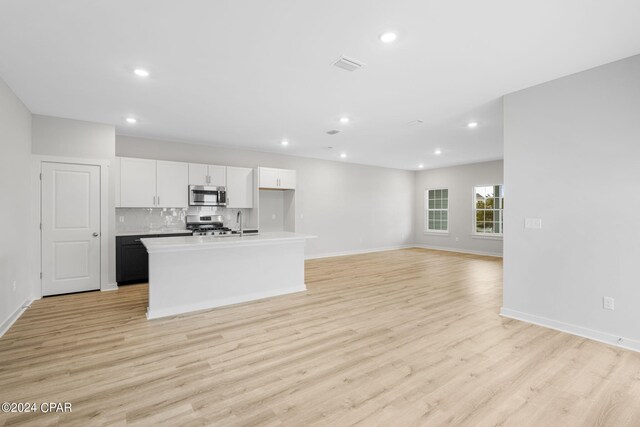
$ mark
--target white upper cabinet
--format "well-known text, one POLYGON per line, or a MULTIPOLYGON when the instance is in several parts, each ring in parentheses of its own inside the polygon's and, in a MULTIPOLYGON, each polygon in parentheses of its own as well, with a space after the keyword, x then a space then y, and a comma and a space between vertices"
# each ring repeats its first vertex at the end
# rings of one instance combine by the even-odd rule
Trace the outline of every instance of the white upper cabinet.
POLYGON ((226 166, 199 164, 191 163, 189 166, 189 185, 223 186, 226 186, 226 166))
POLYGON ((293 170, 259 167, 259 188, 270 189, 280 189, 284 190, 296 188, 296 171, 293 170))
POLYGON ((120 167, 120 207, 154 207, 156 203, 156 161, 152 160, 132 158, 121 158, 120 167))
POLYGON ((208 185, 208 165, 204 164, 197 164, 191 163, 188 165, 189 173, 189 185, 208 185))
POLYGON ((279 188, 284 189, 296 189, 296 172, 297 171, 293 170, 279 169, 280 175, 279 188))
POLYGON ((188 199, 189 171, 187 163, 163 161, 157 161, 156 167, 157 185, 157 193, 156 206, 169 208, 188 207, 188 199))
POLYGON ((254 187, 253 168, 226 167, 226 184, 227 208, 253 208, 253 199, 254 187))
POLYGON ((220 186, 226 187, 227 183, 227 176, 226 178, 227 166, 212 165, 208 165, 208 171, 209 181, 208 185, 219 187, 220 186))
POLYGON ((271 168, 267 168, 259 167, 259 188, 278 188, 279 176, 278 169, 271 168))
POLYGON ((184 163, 132 158, 120 158, 120 207, 135 207, 139 208, 158 207, 164 207, 179 208, 188 206, 188 181, 189 177, 188 164, 184 163))

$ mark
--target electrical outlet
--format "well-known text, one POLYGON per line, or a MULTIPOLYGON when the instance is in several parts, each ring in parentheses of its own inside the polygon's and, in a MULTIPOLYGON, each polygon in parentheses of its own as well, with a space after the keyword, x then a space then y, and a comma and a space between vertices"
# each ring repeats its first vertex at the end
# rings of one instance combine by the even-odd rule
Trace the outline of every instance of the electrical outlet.
POLYGON ((525 228, 530 229, 541 229, 542 227, 542 220, 539 218, 525 218, 525 228))
POLYGON ((458 242, 459 241, 459 237, 455 237, 455 241, 458 242))
POLYGON ((613 310, 615 309, 614 302, 614 298, 605 296, 604 298, 603 296, 603 309, 609 310, 613 310))
POLYGON ((272 214, 271 217, 272 220, 275 220, 276 218, 276 214, 272 214))
POLYGON ((123 216, 119 216, 119 221, 120 223, 124 223, 125 221, 125 217, 123 216))
POLYGON ((14 280, 12 285, 13 291, 14 293, 17 289, 17 282, 14 280))

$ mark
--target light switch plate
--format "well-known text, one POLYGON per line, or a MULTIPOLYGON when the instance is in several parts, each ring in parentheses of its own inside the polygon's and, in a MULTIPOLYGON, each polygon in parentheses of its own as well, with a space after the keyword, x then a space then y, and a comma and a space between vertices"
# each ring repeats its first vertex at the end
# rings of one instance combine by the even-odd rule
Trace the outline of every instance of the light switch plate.
POLYGON ((539 218, 525 218, 525 228, 530 229, 541 229, 542 227, 542 220, 539 218))
POLYGON ((614 310, 615 308, 614 302, 614 298, 608 297, 604 296, 606 297, 603 297, 603 309, 610 310, 614 310))

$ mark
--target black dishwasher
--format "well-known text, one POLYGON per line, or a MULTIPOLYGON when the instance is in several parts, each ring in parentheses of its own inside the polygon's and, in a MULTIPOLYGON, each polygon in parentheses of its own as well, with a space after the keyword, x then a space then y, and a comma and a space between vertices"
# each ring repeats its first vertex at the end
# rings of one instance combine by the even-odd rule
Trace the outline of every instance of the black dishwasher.
POLYGON ((140 239, 145 238, 153 238, 183 236, 191 236, 191 233, 175 233, 177 234, 142 235, 116 236, 116 281, 120 284, 127 284, 144 282, 148 282, 148 254, 140 239))

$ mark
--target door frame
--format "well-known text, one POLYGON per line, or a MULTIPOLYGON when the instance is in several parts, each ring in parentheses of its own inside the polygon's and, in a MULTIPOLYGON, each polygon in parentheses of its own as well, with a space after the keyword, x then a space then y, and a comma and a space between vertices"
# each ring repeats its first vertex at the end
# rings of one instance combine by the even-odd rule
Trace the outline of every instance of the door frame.
POLYGON ((110 220, 109 211, 110 206, 109 201, 109 160, 91 159, 42 155, 32 155, 31 178, 31 216, 29 223, 31 245, 34 249, 32 254, 31 267, 32 299, 42 299, 42 280, 40 276, 42 269, 42 233, 40 228, 42 212, 41 193, 41 176, 43 163, 56 163, 95 166, 99 166, 100 170, 100 233, 101 237, 100 248, 100 291, 117 289, 117 285, 109 283, 109 268, 110 260, 109 243, 113 237, 109 224, 110 220))

